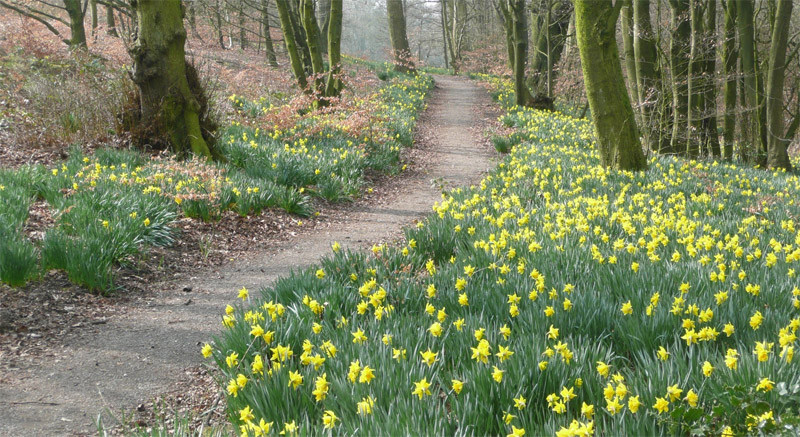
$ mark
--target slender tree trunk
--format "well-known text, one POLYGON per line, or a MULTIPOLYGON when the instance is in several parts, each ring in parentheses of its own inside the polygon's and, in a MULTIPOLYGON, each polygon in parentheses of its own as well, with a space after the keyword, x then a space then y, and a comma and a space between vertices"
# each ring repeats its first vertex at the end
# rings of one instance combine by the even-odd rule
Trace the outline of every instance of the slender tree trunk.
POLYGON ((686 152, 686 132, 688 112, 688 79, 691 33, 691 25, 689 0, 670 0, 671 11, 672 33, 670 44, 670 59, 672 75, 673 110, 673 129, 671 139, 671 152, 682 154, 686 152))
POLYGON ((239 35, 240 49, 243 50, 247 49, 248 45, 246 23, 246 19, 244 11, 244 4, 240 2, 238 10, 238 19, 239 35))
POLYGON ((729 161, 733 159, 733 148, 735 140, 737 95, 737 63, 738 53, 736 43, 736 0, 726 0, 724 6, 724 39, 722 43, 722 61, 725 78, 723 86, 724 102, 723 130, 724 148, 723 153, 724 159, 729 161))
POLYGON ((284 41, 290 61, 291 66, 296 80, 301 90, 307 93, 311 91, 308 87, 307 76, 304 68, 302 59, 296 43, 294 25, 291 19, 289 7, 286 0, 276 0, 277 7, 279 14, 284 41))
POLYGON ((269 6, 269 0, 262 0, 262 20, 265 45, 265 51, 268 63, 272 67, 278 67, 277 59, 273 41, 270 33, 271 25, 270 27, 269 6))
POLYGON ((507 0, 499 0, 499 6, 504 19, 504 28, 505 32, 508 56, 508 66, 511 71, 514 71, 515 61, 515 53, 514 32, 513 17, 507 0))
POLYGON ((749 124, 748 128, 749 136, 748 141, 756 156, 756 162, 760 165, 766 165, 766 133, 762 121, 762 113, 759 80, 757 69, 753 3, 749 1, 735 1, 737 8, 737 25, 739 33, 740 53, 742 67, 745 103, 744 109, 748 114, 749 124))
MULTIPOLYGON (((445 66, 446 69, 449 68, 448 45, 448 40, 446 28, 446 17, 445 19, 446 11, 445 0, 440 0, 440 17, 442 34, 443 54, 445 66)), ((504 0, 500 0, 501 4, 502 4, 504 0)))
POLYGON ((533 103, 533 98, 527 86, 525 76, 526 64, 528 56, 528 29, 525 10, 525 0, 508 0, 508 6, 512 19, 514 45, 515 49, 514 58, 515 62, 514 67, 514 76, 516 104, 520 106, 531 106, 533 103))
POLYGON ((338 96, 342 88, 342 82, 339 76, 341 73, 341 41, 343 14, 343 0, 330 0, 329 20, 328 35, 327 39, 328 43, 328 55, 330 70, 327 81, 325 96, 329 97, 338 96))
MULTIPOLYGON (((391 44, 395 61, 395 70, 406 73, 414 71, 414 65, 410 58, 411 54, 406 31, 406 23, 402 0, 387 0, 386 2, 391 44)), ((451 46, 453 42, 451 39, 451 46)))
POLYGON ((667 126, 669 126, 669 114, 659 111, 659 107, 667 107, 665 98, 655 34, 652 28, 650 10, 650 0, 633 0, 634 18, 634 53, 635 51, 638 98, 645 141, 651 149, 660 153, 670 153, 670 143, 671 133, 667 126))
POLYGON ((88 3, 91 15, 91 35, 95 36, 98 25, 98 13, 97 0, 89 0, 89 3, 88 3))
POLYGON ((640 143, 633 111, 623 77, 615 35, 616 22, 619 16, 622 1, 618 1, 614 4, 610 1, 575 0, 576 32, 587 96, 597 134, 598 147, 603 165, 623 170, 640 170, 646 168, 647 164, 640 143))
POLYGON ((87 45, 86 35, 84 25, 84 13, 80 0, 64 0, 64 5, 69 17, 71 36, 69 42, 70 48, 85 49, 87 45))
POLYGON ((787 43, 790 30, 790 25, 792 6, 792 0, 778 0, 776 15, 772 33, 767 84, 767 97, 766 112, 768 140, 767 167, 772 168, 782 168, 788 170, 792 168, 787 151, 789 139, 784 138, 784 118, 783 97, 785 76, 787 43))
POLYGON ((531 9, 531 26, 533 46, 531 56, 530 69, 531 73, 528 77, 528 85, 536 95, 545 95, 552 98, 552 90, 556 75, 554 67, 561 59, 567 37, 567 33, 572 13, 572 6, 569 1, 559 0, 536 0, 533 5, 539 5, 531 9))
MULTIPOLYGON (((628 87, 632 96, 639 96, 638 85, 638 76, 636 66, 634 43, 633 5, 629 2, 621 9, 621 28, 623 43, 623 47, 628 87)), ((641 117, 637 117, 637 121, 641 124, 641 117)))
POLYGON ((224 34, 222 24, 222 14, 220 2, 219 0, 215 0, 214 15, 215 23, 216 23, 215 27, 217 32, 218 40, 221 49, 225 50, 226 48, 224 38, 224 34))
POLYGON ((687 83, 687 89, 688 101, 686 123, 684 127, 686 131, 686 155, 693 160, 699 156, 701 142, 699 137, 702 129, 702 91, 705 85, 702 73, 702 65, 706 59, 703 50, 703 41, 704 37, 703 16, 704 11, 703 0, 690 0, 690 15, 691 31, 687 83))
POLYGON ((139 90, 141 114, 143 123, 166 136, 175 153, 184 154, 190 151, 197 155, 211 158, 211 151, 204 138, 201 123, 201 105, 192 89, 187 76, 187 66, 185 58, 185 50, 186 32, 183 25, 183 12, 180 0, 137 0, 134 4, 138 23, 136 39, 131 50, 133 65, 132 77, 139 90))
POLYGON ((715 46, 717 39, 716 25, 717 9, 717 0, 707 0, 705 32, 703 43, 704 61, 702 65, 702 72, 705 86, 702 97, 703 106, 702 111, 702 139, 701 146, 705 152, 716 159, 721 156, 717 117, 716 57, 715 46))
POLYGON ((106 5, 106 19, 107 33, 109 36, 118 37, 118 34, 116 29, 115 12, 113 7, 109 5, 106 5))
POLYGON ((322 56, 322 51, 320 47, 319 30, 314 9, 313 0, 301 0, 301 17, 306 36, 306 40, 311 58, 312 70, 315 77, 315 90, 319 93, 324 93, 324 64, 322 56))

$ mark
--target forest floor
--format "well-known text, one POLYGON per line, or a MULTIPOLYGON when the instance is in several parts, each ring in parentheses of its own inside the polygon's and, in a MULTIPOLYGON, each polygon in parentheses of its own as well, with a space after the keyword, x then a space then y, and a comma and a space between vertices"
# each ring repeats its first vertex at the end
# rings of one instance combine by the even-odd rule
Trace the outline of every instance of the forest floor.
MULTIPOLYGON (((185 270, 147 288, 157 291, 140 298, 121 301, 104 317, 83 323, 57 339, 43 343, 43 349, 23 357, 18 354, 10 365, 0 366, 0 435, 73 435, 96 434, 98 416, 106 427, 120 423, 151 425, 162 402, 180 411, 190 411, 200 421, 221 420, 224 412, 218 386, 203 363, 200 346, 219 332, 225 306, 235 300, 240 287, 257 290, 293 270, 308 266, 329 252, 332 243, 337 240, 344 249, 364 249, 402 236, 402 228, 425 216, 444 189, 476 182, 491 166, 494 153, 484 134, 499 114, 485 91, 467 79, 438 75, 427 111, 419 119, 409 169, 400 176, 377 183, 375 194, 345 205, 331 205, 312 226, 294 226, 277 235, 268 246, 241 247, 229 261, 215 267, 185 270)), ((238 243, 247 246, 247 234, 238 243)))

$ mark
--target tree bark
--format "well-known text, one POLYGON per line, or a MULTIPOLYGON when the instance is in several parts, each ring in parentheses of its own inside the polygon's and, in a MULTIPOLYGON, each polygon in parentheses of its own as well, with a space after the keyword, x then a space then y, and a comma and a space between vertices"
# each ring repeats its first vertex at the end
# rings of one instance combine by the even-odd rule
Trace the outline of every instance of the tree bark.
POLYGON ((650 0, 633 0, 634 18, 634 50, 636 61, 636 70, 639 108, 641 113, 641 119, 645 141, 651 149, 660 153, 670 153, 671 133, 669 127, 671 122, 665 95, 655 35, 651 22, 650 7, 650 0), (659 107, 664 109, 659 112, 659 107))
POLYGON ((318 10, 320 34, 320 44, 324 54, 328 54, 328 46, 329 44, 328 37, 330 22, 331 4, 331 0, 318 0, 318 10))
POLYGON ((691 32, 691 26, 689 0, 670 0, 671 11, 672 33, 670 44, 670 60, 672 75, 673 113, 673 121, 671 141, 671 153, 685 154, 686 150, 686 132, 688 112, 688 78, 691 32))
POLYGON ((247 49, 248 45, 246 23, 246 19, 244 11, 244 4, 240 2, 238 10, 238 19, 239 35, 240 49, 243 50, 247 49))
POLYGON ((531 106, 533 103, 533 97, 527 87, 525 73, 528 54, 528 29, 525 10, 525 0, 508 0, 508 7, 512 20, 511 25, 513 29, 514 53, 514 65, 515 101, 518 106, 531 106))
MULTIPOLYGON (((636 64, 634 42, 633 5, 629 2, 621 9, 621 28, 626 71, 628 87, 631 95, 638 96, 638 76, 636 68, 636 64)), ((637 117, 637 121, 641 124, 641 117, 637 117)))
POLYGON ((330 71, 328 76, 325 95, 328 97, 338 96, 342 88, 342 82, 339 76, 341 73, 341 41, 343 14, 343 0, 331 0, 330 4, 328 34, 327 38, 328 44, 328 55, 330 71))
POLYGON ((201 125, 201 105, 190 87, 185 56, 186 32, 183 25, 183 12, 180 0, 137 0, 131 3, 136 12, 138 26, 136 38, 131 51, 133 62, 132 78, 138 89, 140 99, 141 121, 156 134, 164 135, 175 152, 182 155, 190 151, 196 155, 212 158, 211 150, 204 137, 201 125))
POLYGON ((724 7, 724 38, 722 44, 722 55, 723 72, 725 76, 723 87, 724 103, 723 130, 723 139, 724 143, 723 154, 724 159, 730 161, 733 159, 733 148, 735 140, 737 95, 737 64, 738 52, 736 44, 736 0, 726 0, 724 7))
POLYGON ((761 106, 763 85, 759 86, 760 79, 757 69, 753 3, 749 1, 734 1, 737 6, 737 26, 739 33, 740 50, 743 78, 745 109, 747 113, 748 124, 747 128, 748 136, 747 141, 755 154, 756 162, 760 165, 766 165, 767 144, 766 137, 765 120, 761 106))
POLYGON ((615 35, 616 22, 619 16, 622 0, 617 0, 613 5, 611 1, 575 0, 576 32, 587 96, 596 130, 602 165, 622 170, 638 170, 645 169, 647 165, 640 143, 633 111, 623 77, 615 35))
POLYGON ((556 72, 553 67, 560 61, 564 48, 572 12, 572 6, 570 2, 562 0, 536 0, 533 5, 539 5, 531 10, 531 23, 533 47, 531 57, 530 67, 531 73, 528 78, 528 84, 536 95, 545 95, 552 98, 554 80, 556 80, 556 72))
POLYGON ((270 25, 269 8, 269 0, 262 0, 262 20, 265 43, 265 51, 267 59, 269 65, 277 68, 278 64, 275 50, 270 31, 271 27, 270 25))
POLYGON ((712 157, 717 158, 721 156, 718 128, 717 113, 716 61, 715 44, 717 40, 716 24, 717 10, 717 0, 707 0, 705 31, 703 45, 704 61, 701 66, 705 86, 702 92, 702 135, 701 148, 712 157))
POLYGON ((325 71, 319 37, 319 30, 314 9, 313 0, 301 0, 301 18, 306 37, 306 41, 309 51, 311 57, 312 71, 314 75, 315 89, 317 93, 324 93, 324 81, 323 74, 325 71))
POLYGON ((406 23, 402 0, 387 0, 386 3, 391 45, 395 62, 395 70, 401 72, 406 73, 413 72, 415 68, 410 58, 411 54, 406 31, 406 23))
POLYGON ((786 63, 786 55, 793 0, 777 0, 776 16, 772 33, 767 84, 766 114, 768 139, 767 166, 771 168, 782 168, 790 171, 792 167, 787 150, 789 139, 784 138, 784 117, 783 98, 786 63))
POLYGON ((304 68, 302 59, 296 43, 294 25, 291 19, 289 7, 286 0, 276 0, 277 7, 279 14, 284 41, 290 61, 291 66, 296 80, 301 90, 307 93, 309 92, 306 72, 304 68))
POLYGON ((89 7, 91 15, 91 34, 94 35, 96 34, 96 30, 98 26, 98 18, 97 14, 98 14, 97 0, 89 0, 89 7))
POLYGON ((84 25, 84 12, 82 8, 80 0, 64 0, 64 5, 69 17, 71 36, 69 42, 70 48, 85 49, 87 46, 86 35, 84 25))

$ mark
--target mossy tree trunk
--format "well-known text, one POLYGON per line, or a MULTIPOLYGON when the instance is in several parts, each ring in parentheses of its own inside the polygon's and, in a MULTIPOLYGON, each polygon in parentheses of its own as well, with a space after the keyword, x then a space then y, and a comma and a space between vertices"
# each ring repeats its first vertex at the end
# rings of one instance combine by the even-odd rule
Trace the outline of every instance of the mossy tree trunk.
POLYGON ((646 168, 646 160, 643 154, 633 111, 623 77, 615 35, 615 30, 623 0, 610 1, 574 0, 575 9, 577 41, 580 53, 585 86, 594 124, 596 129, 598 146, 602 165, 622 170, 641 170, 646 168))
POLYGON ((508 7, 512 20, 511 25, 513 29, 514 55, 514 66, 513 73, 514 79, 516 104, 522 106, 531 106, 533 103, 533 98, 527 86, 525 73, 528 56, 528 29, 525 8, 525 0, 508 0, 508 7))
POLYGON ((329 43, 328 36, 330 23, 331 3, 332 0, 318 0, 318 8, 317 12, 318 18, 318 23, 320 30, 320 43, 323 53, 327 55, 329 43))
POLYGON ((723 91, 724 106, 723 125, 723 159, 730 161, 733 157, 733 147, 735 142, 737 94, 737 81, 736 83, 738 53, 736 42, 736 0, 727 0, 723 2, 724 18, 724 32, 721 50, 721 54, 724 78, 723 91))
MULTIPOLYGON (((508 61, 509 70, 514 71, 515 61, 514 57, 515 55, 514 35, 513 20, 507 0, 499 0, 498 5, 499 10, 503 19, 504 30, 505 32, 508 61)), ((443 7, 443 13, 446 11, 443 7)))
POLYGON ((183 25, 183 10, 180 0, 136 0, 131 3, 136 13, 138 26, 136 38, 130 53, 133 60, 132 78, 139 91, 141 118, 141 123, 157 136, 164 136, 176 153, 182 155, 191 152, 197 155, 212 158, 211 150, 204 137, 201 125, 201 104, 190 86, 185 55, 186 32, 183 25))
POLYGON ((766 94, 766 114, 768 138, 767 163, 768 168, 782 168, 788 170, 792 169, 787 150, 788 144, 791 139, 784 136, 784 90, 787 44, 790 31, 790 25, 792 6, 792 0, 778 0, 772 34, 769 58, 769 65, 766 94))
POLYGON ((320 43, 319 35, 320 31, 317 23, 313 0, 301 0, 301 18, 306 37, 306 41, 309 51, 311 59, 312 72, 314 76, 315 87, 315 91, 321 95, 324 91, 324 65, 320 43))
POLYGON ((115 12, 113 7, 109 4, 110 5, 106 5, 106 19, 107 33, 109 36, 118 37, 118 34, 116 28, 115 12))
MULTIPOLYGON (((402 0, 387 0, 386 3, 389 31, 395 66, 395 70, 404 73, 409 73, 414 71, 415 67, 410 58, 411 54, 406 29, 406 23, 402 0)), ((452 46, 452 38, 450 41, 452 46)))
POLYGON ((701 65, 702 75, 704 79, 704 88, 702 92, 702 124, 701 147, 708 155, 718 159, 721 155, 720 140, 718 131, 717 108, 717 85, 716 56, 715 47, 717 39, 717 0, 707 0, 706 13, 705 33, 703 43, 704 61, 701 65))
POLYGON ((289 6, 286 0, 276 0, 277 7, 279 14, 284 41, 289 58, 292 70, 299 87, 305 92, 310 92, 308 85, 306 72, 304 68, 302 57, 295 38, 296 32, 294 28, 294 24, 291 19, 289 6))
POLYGON ((330 70, 327 80, 325 96, 329 97, 338 96, 342 88, 342 82, 340 77, 341 71, 341 43, 343 12, 343 0, 330 0, 330 10, 327 15, 329 21, 327 25, 328 31, 327 39, 328 45, 327 51, 328 55, 330 70))
POLYGON ((274 46, 270 31, 271 27, 270 23, 269 0, 262 0, 261 13, 262 11, 262 21, 265 44, 265 51, 268 63, 271 67, 278 67, 278 63, 274 46))
MULTIPOLYGON (((634 44, 634 36, 633 7, 632 3, 628 3, 621 9, 621 28, 623 44, 623 50, 625 62, 625 70, 627 78, 628 88, 635 101, 637 100, 635 96, 638 96, 638 76, 636 68, 636 64, 634 44)), ((641 118, 638 111, 633 112, 637 117, 637 121, 641 123, 641 118)))
POLYGON ((87 47, 87 43, 84 22, 84 18, 85 14, 80 0, 64 0, 64 5, 69 17, 69 23, 71 34, 69 42, 70 48, 84 49, 87 47))

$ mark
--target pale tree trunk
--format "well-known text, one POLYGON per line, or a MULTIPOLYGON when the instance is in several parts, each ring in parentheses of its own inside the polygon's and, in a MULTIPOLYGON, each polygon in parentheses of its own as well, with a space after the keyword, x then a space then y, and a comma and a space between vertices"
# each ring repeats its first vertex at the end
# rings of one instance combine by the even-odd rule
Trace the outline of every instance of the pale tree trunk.
POLYGON ((508 58, 508 66, 511 71, 514 71, 515 61, 515 52, 514 35, 513 18, 507 0, 499 0, 499 7, 504 21, 503 21, 506 39, 506 43, 508 58))
POLYGON ((731 161, 733 158, 733 148, 735 140, 736 118, 737 80, 736 82, 738 53, 736 43, 736 0, 726 0, 724 4, 724 38, 722 44, 722 56, 723 73, 725 77, 723 87, 724 104, 723 129, 723 137, 724 145, 723 156, 725 160, 731 161))
POLYGON ((575 0, 576 33, 587 95, 597 136, 602 165, 622 170, 641 170, 647 168, 646 160, 642 151, 633 111, 623 77, 615 35, 616 24, 623 1, 617 0, 613 5, 611 1, 575 0))
POLYGON ((330 23, 331 0, 318 0, 318 17, 320 32, 320 44, 324 54, 328 54, 328 35, 330 23))
MULTIPOLYGON (((186 32, 183 25, 183 12, 180 0, 137 0, 132 3, 135 10, 137 19, 137 35, 130 53, 133 60, 132 78, 139 91, 141 118, 141 123, 153 132, 155 139, 163 135, 175 152, 182 155, 190 151, 196 155, 212 158, 211 150, 205 139, 201 125, 201 104, 196 95, 199 84, 195 83, 194 93, 190 83, 185 55, 186 32)), ((192 80, 197 81, 195 71, 192 80)))
POLYGON ((390 38, 395 64, 395 70, 406 73, 413 72, 415 68, 410 58, 411 54, 406 31, 406 23, 402 0, 387 0, 386 3, 390 38))
MULTIPOLYGON (((628 87, 631 95, 638 96, 638 77, 636 68, 636 64, 634 42, 633 5, 629 3, 621 9, 621 27, 625 65, 628 87)), ((642 119, 638 116, 639 112, 635 112, 637 115, 637 120, 641 125, 642 119)))
POLYGON ((702 129, 702 94, 705 83, 702 73, 702 65, 705 61, 704 44, 704 34, 703 19, 704 9, 703 0, 690 0, 690 15, 691 31, 687 83, 688 104, 687 108, 686 133, 686 155, 693 160, 699 156, 701 141, 699 137, 702 129))
POLYGON ((793 0, 778 0, 775 20, 772 33, 767 84, 766 114, 768 141, 767 164, 768 168, 782 168, 788 170, 792 169, 787 150, 790 139, 784 137, 784 117, 783 98, 786 64, 786 55, 793 0))

